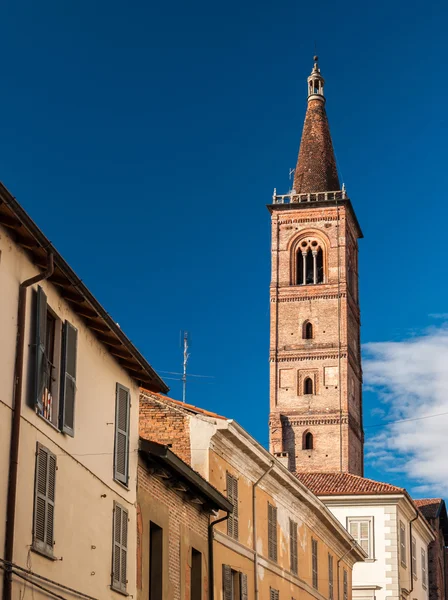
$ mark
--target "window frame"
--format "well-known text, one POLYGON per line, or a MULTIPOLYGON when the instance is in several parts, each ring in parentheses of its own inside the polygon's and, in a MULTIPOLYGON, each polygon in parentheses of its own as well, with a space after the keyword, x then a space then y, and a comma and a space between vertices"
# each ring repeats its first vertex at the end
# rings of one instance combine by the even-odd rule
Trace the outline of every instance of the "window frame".
POLYGON ((351 533, 351 529, 350 527, 352 523, 358 523, 359 533, 361 535, 361 523, 366 522, 368 523, 368 539, 367 537, 368 545, 368 555, 367 560, 375 560, 374 528, 374 516, 357 516, 355 517, 347 517, 346 528, 349 533, 357 542, 359 546, 365 550, 362 546, 362 542, 363 538, 359 534, 359 540, 351 533))

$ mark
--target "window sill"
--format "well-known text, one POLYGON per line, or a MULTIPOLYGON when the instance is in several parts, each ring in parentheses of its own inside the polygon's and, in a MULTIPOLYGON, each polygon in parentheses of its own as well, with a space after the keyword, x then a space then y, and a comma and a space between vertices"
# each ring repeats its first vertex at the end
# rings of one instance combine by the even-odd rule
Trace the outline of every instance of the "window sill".
POLYGON ((58 558, 54 556, 55 555, 51 553, 39 548, 32 544, 30 547, 31 551, 32 551, 52 561, 56 561, 59 560, 58 558))
POLYGON ((49 420, 47 419, 42 415, 38 412, 36 413, 40 419, 41 419, 56 431, 61 434, 61 430, 49 420))
MULTIPOLYGON (((128 491, 130 491, 129 485, 127 485, 120 481, 114 478, 113 481, 117 484, 124 489, 128 491)), ((113 588, 111 589, 114 589, 116 591, 120 591, 113 588)), ((128 595, 130 594, 125 594, 128 595)))
POLYGON ((129 597, 130 594, 129 593, 119 589, 111 585, 110 588, 113 591, 123 596, 128 597, 129 597))

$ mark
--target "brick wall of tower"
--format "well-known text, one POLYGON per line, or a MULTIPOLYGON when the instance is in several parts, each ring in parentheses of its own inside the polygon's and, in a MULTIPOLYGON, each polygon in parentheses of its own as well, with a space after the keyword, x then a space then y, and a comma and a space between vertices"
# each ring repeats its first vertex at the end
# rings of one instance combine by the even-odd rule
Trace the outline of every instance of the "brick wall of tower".
POLYGON ((359 475, 363 473, 361 374, 359 342, 359 312, 357 300, 357 244, 354 220, 345 205, 320 207, 315 204, 312 208, 290 205, 279 210, 273 210, 272 223, 271 339, 270 348, 270 414, 271 451, 288 453, 289 468, 294 471, 329 471, 340 470, 342 445, 342 469, 359 475), (324 249, 324 265, 326 276, 324 283, 312 285, 296 285, 294 257, 300 246, 302 240, 319 240, 324 249), (302 450, 303 434, 308 430, 314 435, 314 450, 302 450), (313 339, 304 340, 302 324, 309 320, 313 327, 313 339), (305 394, 304 384, 306 377, 313 381, 313 394, 305 394), (338 356, 339 336, 341 347, 338 356), (338 284, 338 262, 340 275, 338 284))

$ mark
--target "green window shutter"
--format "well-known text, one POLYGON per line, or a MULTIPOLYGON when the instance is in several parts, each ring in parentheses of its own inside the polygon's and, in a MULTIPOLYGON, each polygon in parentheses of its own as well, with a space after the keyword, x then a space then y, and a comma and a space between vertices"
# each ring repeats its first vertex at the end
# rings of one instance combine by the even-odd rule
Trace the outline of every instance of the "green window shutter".
POLYGON ((241 600, 248 600, 248 590, 247 575, 243 573, 240 573, 240 592, 241 600))
POLYGON ((34 548, 47 554, 53 554, 54 536, 55 485, 56 469, 56 456, 37 442, 36 457, 35 490, 34 507, 34 520, 33 543, 34 548))
POLYGON ((116 391, 115 435, 114 466, 114 479, 128 485, 129 460, 129 444, 130 394, 128 389, 117 382, 116 391))
POLYGON ((127 587, 127 555, 128 533, 128 511, 118 503, 114 502, 113 527, 113 542, 112 565, 112 587, 117 590, 125 592, 127 587))
POLYGON ((36 308, 36 328, 35 347, 36 351, 35 358, 35 378, 33 403, 36 410, 39 414, 43 414, 43 397, 45 382, 46 362, 46 333, 47 311, 47 298, 42 288, 38 285, 36 308))
POLYGON ((78 333, 76 328, 67 321, 64 323, 61 364, 61 370, 62 374, 61 379, 60 408, 60 429, 65 433, 73 437, 74 435, 74 421, 75 407, 76 385, 77 344, 77 339, 78 333))
POLYGON ((223 564, 223 571, 222 575, 223 585, 223 600, 233 600, 232 595, 233 590, 232 589, 232 571, 230 566, 223 564))

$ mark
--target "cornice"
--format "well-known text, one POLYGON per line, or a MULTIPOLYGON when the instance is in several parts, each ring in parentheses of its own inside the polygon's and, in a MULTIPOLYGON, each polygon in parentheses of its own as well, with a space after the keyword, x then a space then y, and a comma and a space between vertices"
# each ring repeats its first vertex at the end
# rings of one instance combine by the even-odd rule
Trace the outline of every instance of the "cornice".
MULTIPOLYGON (((310 355, 305 356, 302 354, 290 354, 282 355, 279 351, 277 358, 272 351, 270 358, 270 362, 276 362, 280 363, 297 361, 298 362, 330 359, 334 360, 338 360, 338 353, 333 353, 310 355)), ((339 358, 343 359, 347 358, 347 353, 342 351, 339 358)))

